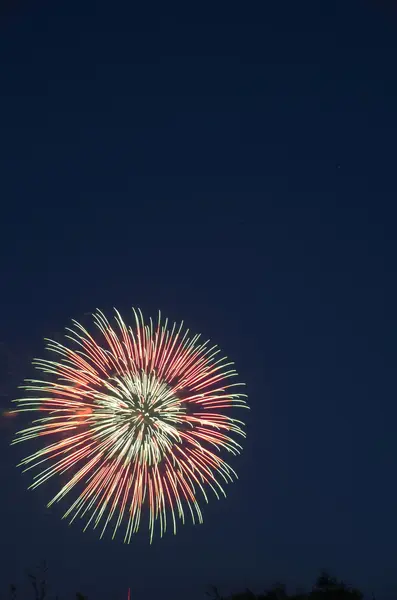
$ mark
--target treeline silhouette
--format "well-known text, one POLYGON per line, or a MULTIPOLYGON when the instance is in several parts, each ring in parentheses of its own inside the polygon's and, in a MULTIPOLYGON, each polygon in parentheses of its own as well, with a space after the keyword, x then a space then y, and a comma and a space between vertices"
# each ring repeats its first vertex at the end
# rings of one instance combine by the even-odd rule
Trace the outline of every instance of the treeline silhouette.
MULTIPOLYGON (((310 591, 299 591, 292 593, 288 593, 286 585, 278 584, 260 593, 256 593, 249 589, 242 590, 228 595, 223 595, 216 586, 212 586, 206 594, 208 600, 362 600, 364 595, 359 589, 355 588, 323 571, 316 580, 310 591)), ((32 596, 32 600, 59 600, 58 596, 49 593, 49 587, 47 581, 47 567, 46 563, 42 563, 35 571, 27 573, 31 586, 32 596)), ((9 589, 9 600, 25 600, 25 594, 18 595, 17 585, 12 584, 9 589)), ((88 600, 87 596, 80 592, 75 593, 75 600, 88 600)), ((127 600, 127 592, 124 599, 127 600)), ((373 595, 371 600, 375 600, 373 595)))
POLYGON ((359 589, 353 587, 323 571, 316 580, 312 588, 308 591, 300 591, 293 593, 287 593, 287 587, 283 584, 277 584, 261 593, 255 593, 249 589, 224 596, 220 593, 218 587, 213 587, 207 594, 211 600, 361 600, 364 595, 359 589))

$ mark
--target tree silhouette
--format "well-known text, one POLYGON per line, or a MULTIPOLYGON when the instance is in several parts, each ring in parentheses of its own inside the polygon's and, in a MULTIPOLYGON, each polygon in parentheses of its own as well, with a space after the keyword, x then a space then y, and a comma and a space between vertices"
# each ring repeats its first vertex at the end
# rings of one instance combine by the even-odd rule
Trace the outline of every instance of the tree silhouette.
POLYGON ((48 589, 47 582, 47 566, 45 561, 37 568, 35 573, 28 572, 28 576, 31 582, 35 595, 35 600, 45 600, 47 593, 48 589))
POLYGON ((311 591, 307 592, 300 591, 289 595, 285 585, 279 583, 260 594, 256 594, 249 589, 240 592, 234 593, 226 597, 222 597, 217 587, 213 586, 207 594, 212 600, 362 600, 363 596, 360 590, 352 587, 330 575, 324 570, 317 579, 311 591))
POLYGON ((361 600, 363 596, 362 592, 331 576, 325 571, 323 571, 318 578, 310 596, 312 600, 361 600))

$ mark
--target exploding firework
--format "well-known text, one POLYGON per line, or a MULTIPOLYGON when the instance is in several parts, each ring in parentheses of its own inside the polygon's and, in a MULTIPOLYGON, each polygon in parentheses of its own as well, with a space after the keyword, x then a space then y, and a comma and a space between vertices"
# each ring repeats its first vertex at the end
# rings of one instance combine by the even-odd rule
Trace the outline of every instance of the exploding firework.
POLYGON ((22 387, 31 397, 18 399, 16 412, 33 411, 40 415, 28 428, 18 432, 13 444, 35 439, 50 440, 20 463, 25 471, 36 470, 30 489, 36 488, 55 476, 61 476, 61 488, 48 504, 50 506, 67 496, 72 498, 64 517, 74 521, 77 517, 85 519, 85 530, 91 525, 101 529, 101 538, 108 526, 113 530, 113 538, 121 525, 125 526, 124 542, 130 542, 132 534, 137 532, 146 510, 151 541, 156 528, 162 536, 170 522, 175 534, 177 519, 185 522, 185 513, 190 515, 194 523, 203 521, 199 500, 207 500, 207 490, 211 489, 215 496, 226 495, 222 486, 238 476, 220 455, 223 451, 238 455, 242 446, 233 438, 244 437, 244 423, 223 412, 234 407, 247 407, 245 394, 233 392, 240 384, 232 382, 237 373, 230 362, 221 356, 218 347, 200 342, 200 335, 189 336, 183 325, 168 327, 168 320, 145 323, 142 312, 134 310, 135 326, 129 328, 116 310, 113 325, 100 310, 93 315, 94 328, 91 333, 76 321, 66 331, 67 345, 47 339, 47 348, 54 356, 53 360, 38 359, 32 364, 45 375, 41 380, 26 380, 22 387))

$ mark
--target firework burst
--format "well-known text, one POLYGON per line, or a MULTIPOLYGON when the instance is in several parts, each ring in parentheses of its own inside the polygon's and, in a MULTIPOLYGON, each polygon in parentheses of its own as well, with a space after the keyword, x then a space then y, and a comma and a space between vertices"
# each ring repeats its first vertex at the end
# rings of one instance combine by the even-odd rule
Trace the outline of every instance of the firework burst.
POLYGON ((247 407, 244 394, 233 392, 239 384, 232 381, 237 374, 231 362, 221 356, 218 347, 200 342, 200 335, 189 336, 189 331, 175 324, 169 328, 167 320, 145 323, 142 313, 134 310, 135 327, 128 327, 116 310, 113 326, 99 310, 93 316, 94 330, 92 334, 75 320, 66 335, 67 345, 47 339, 47 349, 53 354, 54 360, 36 359, 33 364, 45 375, 42 380, 26 380, 23 388, 31 397, 18 399, 16 412, 32 411, 41 414, 29 427, 17 433, 13 444, 43 438, 47 443, 20 463, 26 471, 35 471, 30 489, 36 488, 55 476, 61 476, 62 486, 48 506, 68 496, 70 505, 63 518, 84 518, 86 530, 90 525, 101 528, 101 536, 109 526, 113 531, 113 538, 121 525, 125 525, 124 542, 130 542, 132 534, 137 532, 146 509, 151 541, 157 526, 162 536, 170 522, 175 533, 178 518, 184 523, 187 512, 194 522, 203 522, 199 499, 207 500, 207 490, 211 489, 215 496, 225 495, 223 486, 238 476, 220 455, 223 450, 236 456, 242 448, 234 437, 245 437, 242 422, 223 413, 232 407, 247 407))

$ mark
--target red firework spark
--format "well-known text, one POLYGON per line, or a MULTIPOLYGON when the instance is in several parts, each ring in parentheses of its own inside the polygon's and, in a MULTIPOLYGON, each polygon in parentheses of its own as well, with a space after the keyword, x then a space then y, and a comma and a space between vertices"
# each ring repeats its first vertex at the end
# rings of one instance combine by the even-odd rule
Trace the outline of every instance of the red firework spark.
POLYGON ((47 375, 46 380, 26 380, 23 388, 33 395, 15 401, 18 406, 16 412, 37 411, 42 414, 30 427, 17 433, 14 443, 24 442, 38 437, 49 439, 50 443, 21 461, 25 471, 40 468, 30 488, 34 489, 56 475, 70 476, 48 506, 74 492, 76 496, 63 517, 86 519, 85 529, 91 524, 102 529, 101 537, 111 522, 114 536, 122 523, 126 523, 124 541, 129 542, 133 533, 138 530, 144 508, 148 508, 150 540, 157 522, 162 536, 170 520, 175 533, 177 517, 184 522, 186 508, 194 522, 203 522, 198 500, 200 496, 208 502, 206 488, 210 488, 218 498, 225 493, 221 484, 231 482, 237 475, 219 454, 223 450, 235 455, 242 449, 233 436, 244 436, 243 423, 225 414, 225 410, 235 407, 247 407, 244 394, 233 392, 239 384, 231 381, 237 374, 231 362, 221 356, 218 348, 199 341, 200 335, 189 336, 188 330, 183 331, 183 324, 168 329, 168 320, 162 323, 160 313, 156 326, 151 319, 147 325, 140 311, 135 311, 135 328, 128 327, 116 310, 114 327, 99 310, 93 316, 95 335, 74 320, 72 329, 67 329, 68 346, 49 340, 46 347, 56 356, 54 360, 34 360, 35 367, 47 375))

